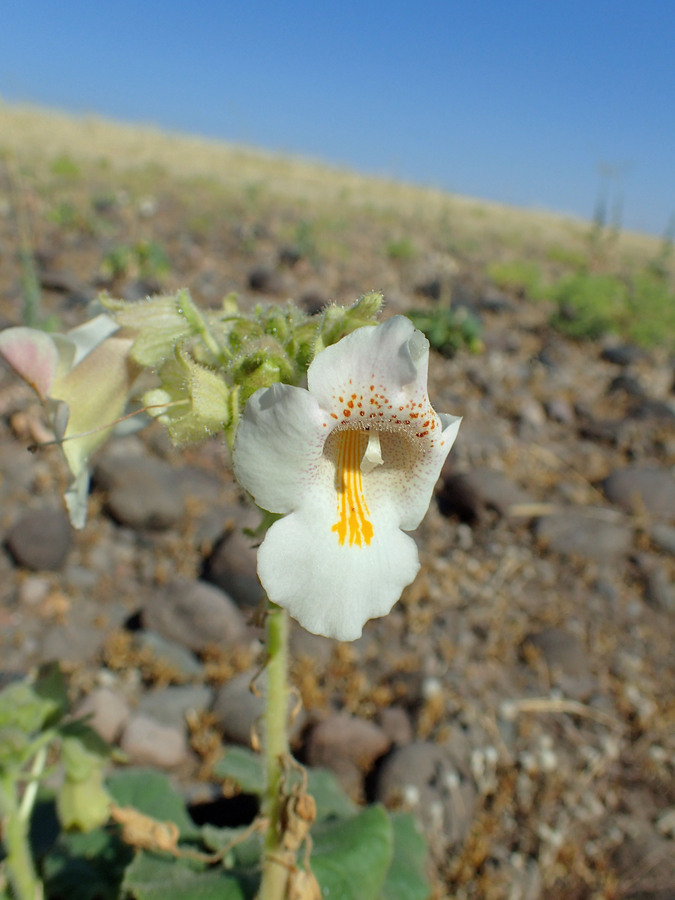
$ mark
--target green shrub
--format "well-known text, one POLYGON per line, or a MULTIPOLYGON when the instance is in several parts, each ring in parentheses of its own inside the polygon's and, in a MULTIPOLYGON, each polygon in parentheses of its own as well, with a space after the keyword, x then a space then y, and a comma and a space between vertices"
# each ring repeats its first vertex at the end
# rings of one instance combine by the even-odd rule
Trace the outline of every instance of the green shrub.
POLYGON ((669 289, 666 280, 650 271, 645 271, 637 275, 634 279, 628 299, 627 328, 629 336, 637 343, 643 346, 650 346, 662 344, 675 348, 675 293, 669 289))
POLYGON ((52 174, 63 178, 74 179, 80 175, 80 168, 76 162, 67 154, 61 154, 52 161, 51 170, 52 174))
POLYGON ((538 299, 542 294, 542 276, 540 268, 536 263, 523 260, 515 260, 508 262, 491 264, 488 269, 488 274, 497 287, 530 299, 538 299))
POLYGON ((628 287, 622 280, 612 275, 583 272, 562 278, 550 291, 551 298, 558 304, 558 309, 553 318, 553 326, 569 336, 575 338, 597 338, 608 332, 621 330, 621 325, 625 321, 628 308, 628 287))
POLYGON ((585 252, 561 246, 553 246, 547 251, 546 255, 549 261, 565 265, 575 269, 583 269, 588 263, 588 257, 585 252))
POLYGON ((432 348, 436 350, 446 357, 451 358, 461 349, 465 347, 474 352, 479 352, 483 346, 481 338, 482 326, 478 318, 462 307, 455 309, 448 307, 438 307, 430 311, 416 310, 411 310, 406 313, 416 327, 425 334, 432 348))
POLYGON ((414 258, 416 254, 415 246, 409 238, 403 238, 389 241, 386 246, 386 254, 390 260, 395 260, 406 261, 414 258))

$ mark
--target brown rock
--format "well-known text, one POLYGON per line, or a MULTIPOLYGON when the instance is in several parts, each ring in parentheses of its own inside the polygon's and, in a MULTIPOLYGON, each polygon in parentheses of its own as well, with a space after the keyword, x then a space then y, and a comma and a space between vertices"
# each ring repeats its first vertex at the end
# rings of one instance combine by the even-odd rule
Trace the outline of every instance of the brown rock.
POLYGON ((354 717, 345 713, 337 713, 316 724, 310 731, 305 748, 307 763, 312 766, 328 768, 334 771, 347 791, 354 795, 360 795, 362 788, 363 776, 369 772, 376 760, 387 752, 391 743, 384 730, 374 723, 354 717))

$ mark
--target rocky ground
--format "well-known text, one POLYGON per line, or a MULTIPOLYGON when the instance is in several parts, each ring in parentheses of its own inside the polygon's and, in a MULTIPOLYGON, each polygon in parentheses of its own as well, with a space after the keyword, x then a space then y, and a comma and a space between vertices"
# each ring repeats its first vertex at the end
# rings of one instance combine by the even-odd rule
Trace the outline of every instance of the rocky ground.
MULTIPOLYGON (((95 171, 7 176, 7 197, 0 209, 0 316, 3 325, 19 323, 26 289, 26 248, 35 260, 44 314, 58 317, 62 331, 82 321, 87 303, 101 289, 132 298, 185 285, 206 306, 235 289, 243 306, 294 299, 314 309, 331 300, 348 303, 369 288, 385 290, 386 314, 450 302, 467 305, 483 320, 484 353, 432 358, 430 394, 436 409, 465 417, 427 518, 416 534, 424 569, 388 618, 369 623, 361 640, 347 645, 293 631, 293 678, 304 704, 295 726, 295 752, 302 761, 333 768, 355 797, 415 809, 429 834, 436 895, 471 898, 675 898, 675 477, 674 362, 663 353, 605 341, 574 343, 551 331, 547 306, 495 290, 474 257, 432 230, 413 232, 415 255, 382 251, 387 238, 401 238, 415 223, 352 208, 319 227, 311 209, 298 210, 291 200, 262 202, 250 187, 221 194, 204 182, 177 183, 158 170, 125 176, 95 171), (141 241, 162 246, 169 266, 143 264, 142 253, 117 270, 110 263, 112 250, 141 241)), ((44 660, 59 659, 70 674, 74 702, 132 762, 166 769, 196 805, 208 803, 217 793, 207 769, 222 743, 250 744, 262 701, 248 690, 260 656, 254 547, 240 529, 255 522, 233 480, 222 440, 177 452, 159 427, 111 441, 95 462, 89 521, 82 532, 72 532, 59 499, 67 477, 57 449, 28 454, 25 446, 45 437, 42 413, 30 391, 5 369, 0 374, 0 676, 13 676, 44 660)))

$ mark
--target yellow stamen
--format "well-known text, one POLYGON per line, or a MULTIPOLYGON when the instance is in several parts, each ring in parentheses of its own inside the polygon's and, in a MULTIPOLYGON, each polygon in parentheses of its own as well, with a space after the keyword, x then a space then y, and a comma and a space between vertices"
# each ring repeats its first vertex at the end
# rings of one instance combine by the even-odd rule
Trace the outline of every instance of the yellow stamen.
POLYGON ((363 493, 361 461, 368 439, 367 433, 357 430, 346 430, 335 435, 338 442, 336 474, 337 503, 338 521, 333 525, 331 530, 337 532, 340 547, 348 541, 349 546, 369 545, 373 535, 373 527, 369 519, 370 514, 363 493))

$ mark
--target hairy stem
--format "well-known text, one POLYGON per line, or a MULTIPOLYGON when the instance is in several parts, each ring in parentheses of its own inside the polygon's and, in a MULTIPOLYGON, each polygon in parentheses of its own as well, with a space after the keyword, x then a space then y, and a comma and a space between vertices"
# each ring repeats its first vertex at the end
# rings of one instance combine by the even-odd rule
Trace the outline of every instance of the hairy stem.
POLYGON ((270 603, 267 618, 267 684, 265 716, 264 755, 266 778, 263 811, 268 823, 265 843, 262 880, 258 900, 286 900, 289 870, 283 843, 283 825, 281 820, 283 801, 283 764, 288 752, 287 720, 288 712, 287 660, 288 620, 286 611, 270 603))

